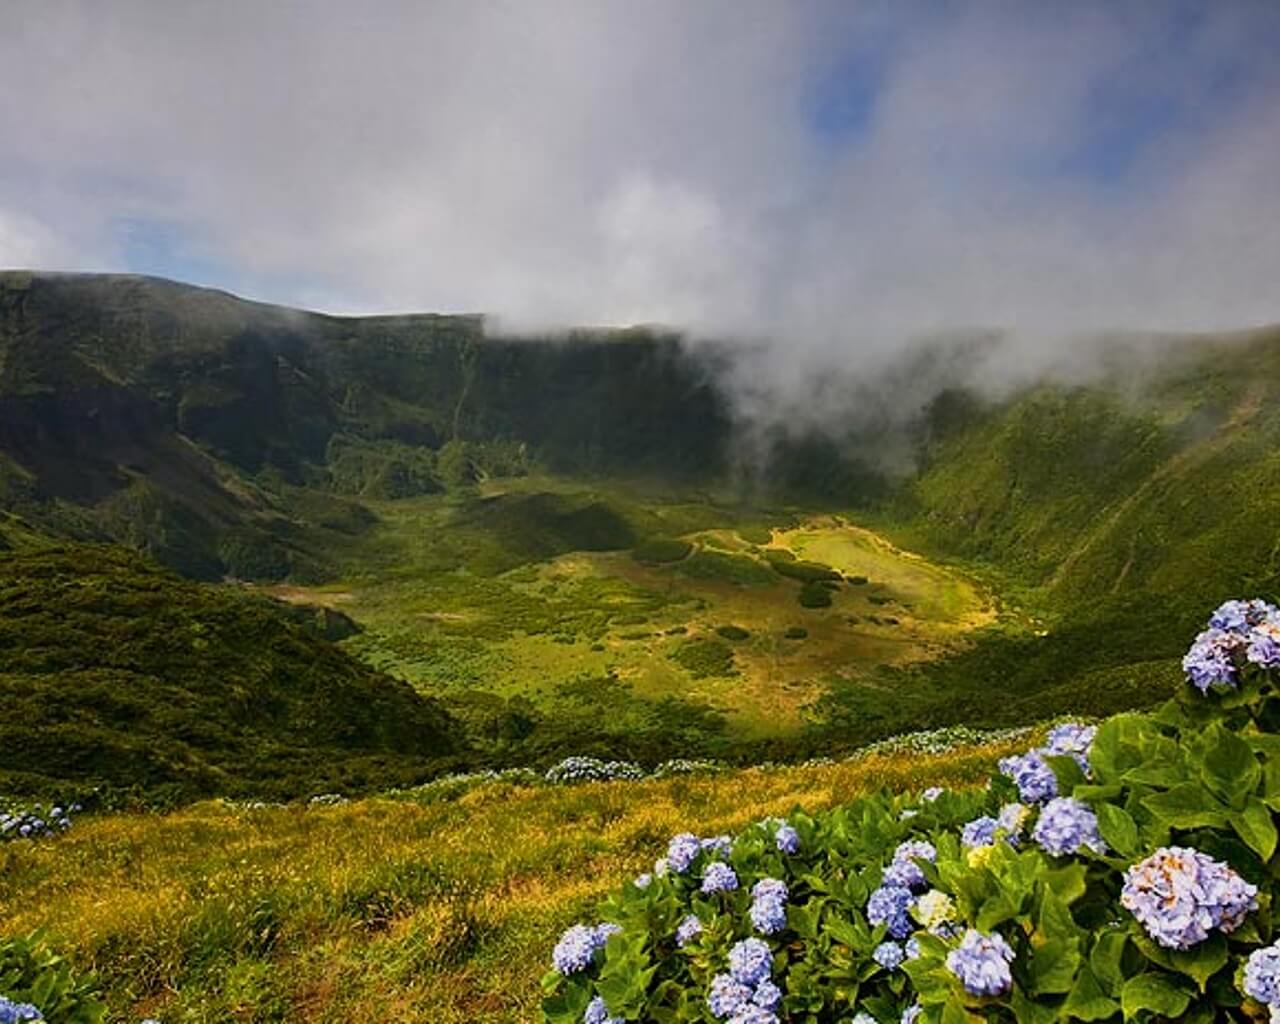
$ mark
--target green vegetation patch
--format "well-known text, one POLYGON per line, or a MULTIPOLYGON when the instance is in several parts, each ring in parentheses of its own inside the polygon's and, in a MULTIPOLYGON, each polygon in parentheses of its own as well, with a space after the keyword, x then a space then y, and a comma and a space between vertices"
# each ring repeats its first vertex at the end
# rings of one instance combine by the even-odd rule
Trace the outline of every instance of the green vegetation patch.
POLYGON ((816 581, 803 584, 796 598, 802 607, 813 609, 829 607, 832 603, 832 598, 829 589, 820 582, 816 581))
POLYGON ((633 557, 641 563, 659 564, 674 563, 687 558, 693 549, 693 545, 687 541, 678 538, 649 538, 633 550, 633 557))
MULTIPOLYGON (((766 552, 766 558, 774 570, 781 575, 805 583, 824 581, 838 581, 842 579, 841 573, 831 567, 820 563, 795 559, 795 557, 782 557, 783 553, 776 549, 772 549, 766 552)), ((790 551, 784 554, 791 555, 790 551)))
POLYGON ((726 582, 742 586, 766 586, 774 581, 773 573, 753 557, 716 551, 701 550, 677 565, 677 570, 690 578, 726 582))
POLYGON ((684 642, 671 654, 671 658, 685 669, 696 679, 711 677, 728 677, 736 674, 733 649, 727 644, 714 638, 699 638, 684 642))
POLYGON ((728 640, 736 642, 748 639, 751 635, 749 631, 741 627, 734 625, 725 625, 717 628, 716 633, 721 637, 728 640))

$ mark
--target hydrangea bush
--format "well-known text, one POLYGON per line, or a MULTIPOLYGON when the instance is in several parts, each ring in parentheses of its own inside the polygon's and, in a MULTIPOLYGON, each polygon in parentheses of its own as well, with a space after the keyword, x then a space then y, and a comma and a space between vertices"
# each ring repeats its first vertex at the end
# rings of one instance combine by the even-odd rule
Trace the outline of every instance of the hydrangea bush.
POLYGON ((45 945, 40 934, 0 941, 0 1024, 45 1020, 49 1024, 102 1024, 106 1007, 96 998, 96 987, 92 978, 75 975, 68 964, 45 945))
POLYGON ((1280 1020, 1280 945, 1271 920, 1280 879, 1275 813, 1280 804, 1280 612, 1261 601, 1229 602, 1217 610, 1186 656, 1186 692, 1153 713, 1119 715, 1098 727, 1072 722, 1051 729, 1042 745, 1004 761, 982 790, 911 795, 873 794, 821 815, 762 821, 729 842, 686 834, 675 837, 653 870, 609 899, 600 915, 618 929, 595 942, 568 973, 559 964, 544 977, 544 1019, 552 1024, 651 1022, 658 1024, 878 1024, 996 1021, 1280 1020))
POLYGON ((81 810, 79 805, 66 806, 55 804, 24 804, 0 799, 0 842, 27 839, 33 840, 55 836, 68 830, 72 825, 72 816, 81 810))

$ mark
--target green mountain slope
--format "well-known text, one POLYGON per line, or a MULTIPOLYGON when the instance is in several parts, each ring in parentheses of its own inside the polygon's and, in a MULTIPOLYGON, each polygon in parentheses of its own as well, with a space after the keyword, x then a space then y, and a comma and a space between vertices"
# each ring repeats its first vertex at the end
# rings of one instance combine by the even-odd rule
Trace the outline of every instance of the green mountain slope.
POLYGON ((193 795, 232 792, 295 794, 330 788, 360 788, 423 777, 440 768, 459 745, 452 721, 435 703, 352 659, 293 610, 231 588, 192 583, 117 549, 85 546, 0 558, 0 790, 44 788, 51 780, 80 787, 101 784, 193 795))

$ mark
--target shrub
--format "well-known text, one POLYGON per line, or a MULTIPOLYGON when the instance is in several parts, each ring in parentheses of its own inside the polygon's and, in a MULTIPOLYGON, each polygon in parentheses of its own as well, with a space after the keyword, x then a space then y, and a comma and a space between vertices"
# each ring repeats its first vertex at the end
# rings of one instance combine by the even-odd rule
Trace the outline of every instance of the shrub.
POLYGON ((823 564, 809 561, 797 560, 793 556, 789 558, 778 557, 779 552, 768 551, 765 558, 778 574, 807 583, 827 580, 838 581, 842 579, 842 575, 836 570, 823 564))
POLYGON ((736 529, 736 534, 749 544, 762 545, 769 544, 772 540, 772 530, 766 526, 750 525, 752 526, 741 526, 736 529))
POLYGON ((1230 602, 1219 610, 1183 660, 1189 686, 1154 713, 1118 715, 1098 727, 1068 722, 1049 731, 1045 744, 1000 762, 1000 774, 980 790, 899 796, 877 793, 825 814, 759 822, 734 839, 677 835, 653 871, 608 901, 589 949, 571 965, 561 959, 544 980, 544 1016, 552 1024, 578 1024, 592 1004, 599 1019, 746 1024, 865 1022, 1255 1020, 1280 1012, 1280 942, 1274 944, 1272 910, 1280 890, 1275 810, 1280 803, 1280 611, 1259 602, 1230 602))
POLYGON ((726 625, 717 628, 716 633, 723 638, 732 641, 741 641, 750 638, 750 632, 744 628, 734 625, 726 625))
POLYGON ((800 605, 806 608, 818 608, 829 607, 832 603, 830 591, 819 582, 810 582, 802 586, 797 598, 800 605))
POLYGON ((651 538, 636 547, 632 552, 634 560, 645 563, 661 564, 677 562, 687 558, 694 547, 689 541, 671 538, 651 538))
MULTIPOLYGON (((98 1000, 94 978, 74 974, 69 964, 47 947, 38 933, 22 938, 0 940, 0 1013, 4 1012, 6 1000, 13 1004, 34 1006, 48 1024, 99 1024, 104 1019, 105 1005, 98 1000)), ((22 1020, 33 1019, 21 1014, 4 1019, 22 1020)))
POLYGON ((703 550, 697 552, 678 565, 678 570, 691 578, 723 581, 741 586, 756 585, 767 585, 774 582, 774 577, 769 569, 750 556, 703 550))
POLYGON ((634 781, 644 778, 644 772, 639 766, 631 762, 619 761, 603 761, 594 757, 571 756, 563 760, 548 770, 545 776, 546 781, 555 784, 571 784, 584 782, 625 780, 634 781))
POLYGON ((670 657, 687 670, 695 679, 719 676, 729 676, 735 674, 734 656, 731 647, 719 640, 707 638, 690 640, 681 644, 670 657))

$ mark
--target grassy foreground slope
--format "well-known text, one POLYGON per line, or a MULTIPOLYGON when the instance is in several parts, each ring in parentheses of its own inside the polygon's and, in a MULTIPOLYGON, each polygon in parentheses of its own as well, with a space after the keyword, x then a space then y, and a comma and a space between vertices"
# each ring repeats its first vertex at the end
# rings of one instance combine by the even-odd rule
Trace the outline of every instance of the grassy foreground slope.
POLYGON ((325 638, 321 629, 280 605, 233 588, 194 584, 118 548, 82 546, 34 553, 0 555, 0 787, 5 791, 84 789, 102 783, 185 796, 243 792, 297 794, 328 788, 365 788, 421 778, 442 765, 458 744, 448 715, 407 686, 362 665, 325 638))
POLYGON ((241 809, 210 801, 167 815, 116 815, 85 821, 55 842, 0 845, 0 914, 9 935, 47 926, 49 939, 81 968, 99 971, 115 1021, 146 1016, 189 1024, 377 1021, 389 1024, 512 1024, 537 1020, 538 986, 556 936, 626 878, 649 867, 676 831, 733 832, 764 816, 826 809, 872 789, 977 784, 1014 744, 935 755, 870 756, 850 763, 765 769, 633 783, 602 783, 550 789, 492 784, 430 805, 374 798, 339 806, 241 809))

